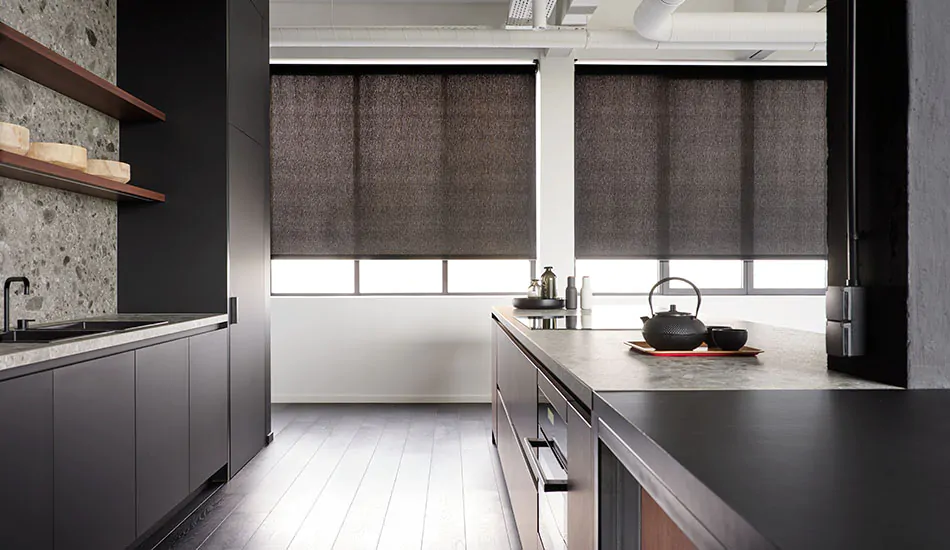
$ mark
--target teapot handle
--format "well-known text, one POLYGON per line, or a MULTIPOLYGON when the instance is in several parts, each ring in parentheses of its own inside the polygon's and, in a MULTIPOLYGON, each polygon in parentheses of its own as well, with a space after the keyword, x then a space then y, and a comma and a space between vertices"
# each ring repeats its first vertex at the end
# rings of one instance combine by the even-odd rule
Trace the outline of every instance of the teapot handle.
POLYGON ((697 307, 695 316, 698 316, 702 299, 701 293, 697 286, 688 280, 680 277, 666 277, 657 282, 651 289, 649 293, 648 299, 651 315, 651 317, 654 316, 654 311, 652 302, 652 298, 655 290, 663 284, 675 280, 687 283, 695 291, 697 298, 697 307))

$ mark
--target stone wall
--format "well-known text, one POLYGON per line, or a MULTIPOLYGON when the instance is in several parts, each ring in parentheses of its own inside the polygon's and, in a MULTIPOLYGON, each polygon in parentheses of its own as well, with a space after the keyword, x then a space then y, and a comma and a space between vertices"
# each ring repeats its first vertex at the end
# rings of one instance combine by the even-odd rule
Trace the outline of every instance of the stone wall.
MULTIPOLYGON (((25 274, 31 281, 35 293, 24 298, 18 285, 12 301, 12 318, 33 318, 41 322, 116 312, 116 241, 117 215, 115 202, 26 183, 0 178, 0 278, 25 274)), ((111 82, 116 82, 116 0, 5 0, 0 3, 0 20, 111 82)), ((33 141, 63 142, 87 147, 90 158, 118 159, 119 127, 118 121, 0 67, 0 120, 29 127, 33 141)))
POLYGON ((908 2, 908 48, 910 95, 908 130, 908 260, 909 264, 908 323, 908 388, 950 388, 950 249, 950 115, 950 70, 946 58, 950 42, 947 27, 950 23, 950 1, 913 0, 908 2))

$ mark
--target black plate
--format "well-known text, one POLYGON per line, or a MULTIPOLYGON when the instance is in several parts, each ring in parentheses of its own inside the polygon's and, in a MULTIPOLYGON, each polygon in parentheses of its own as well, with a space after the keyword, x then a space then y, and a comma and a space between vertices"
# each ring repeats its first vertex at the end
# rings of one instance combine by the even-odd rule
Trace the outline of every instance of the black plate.
POLYGON ((564 299, 558 299, 534 298, 524 297, 514 298, 512 301, 514 307, 520 309, 562 309, 564 306, 564 299))

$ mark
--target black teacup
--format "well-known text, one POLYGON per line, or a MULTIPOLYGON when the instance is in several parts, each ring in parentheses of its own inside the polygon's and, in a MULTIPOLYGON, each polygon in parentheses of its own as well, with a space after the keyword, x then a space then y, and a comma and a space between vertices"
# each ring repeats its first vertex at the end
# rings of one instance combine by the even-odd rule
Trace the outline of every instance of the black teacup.
POLYGON ((707 329, 705 341, 707 348, 711 350, 718 349, 719 347, 714 339, 713 331, 721 329, 730 329, 733 327, 727 326, 722 326, 712 325, 706 327, 707 329))
POLYGON ((711 330, 712 335, 712 339, 718 348, 725 351, 738 351, 745 345, 748 339, 748 333, 746 329, 722 328, 715 328, 711 330))

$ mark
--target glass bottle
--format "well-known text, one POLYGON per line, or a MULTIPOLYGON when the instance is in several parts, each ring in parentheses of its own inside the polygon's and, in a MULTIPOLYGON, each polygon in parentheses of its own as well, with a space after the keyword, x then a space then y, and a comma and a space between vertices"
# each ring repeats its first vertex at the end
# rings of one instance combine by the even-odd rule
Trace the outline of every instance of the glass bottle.
POLYGON ((541 297, 547 299, 553 299, 557 298, 556 274, 555 276, 552 266, 546 266, 541 278, 541 297))
POLYGON ((533 279, 529 287, 527 295, 528 298, 541 298, 541 286, 538 279, 533 279))

